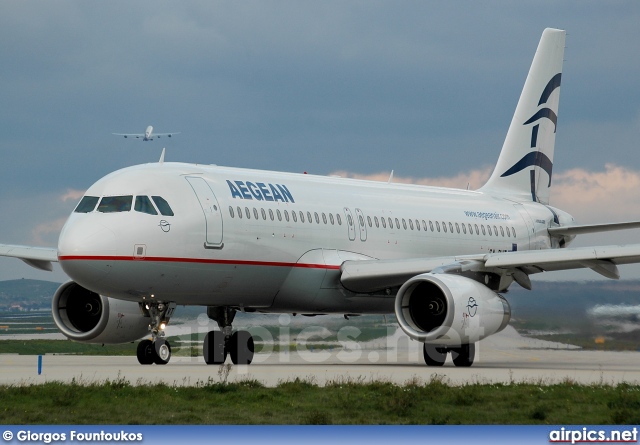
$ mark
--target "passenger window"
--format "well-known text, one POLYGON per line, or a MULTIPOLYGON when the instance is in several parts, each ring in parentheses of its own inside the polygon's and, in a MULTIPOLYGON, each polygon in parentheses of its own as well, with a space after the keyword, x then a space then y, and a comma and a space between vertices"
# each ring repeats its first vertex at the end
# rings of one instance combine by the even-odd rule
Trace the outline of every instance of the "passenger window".
POLYGON ((516 236, 516 232, 514 227, 512 227, 511 229, 514 239, 516 236))
POLYGON ((263 220, 267 221, 266 220, 267 218, 265 209, 263 208, 261 209, 261 213, 263 220))
POLYGON ((353 221, 351 215, 348 214, 347 217, 348 222, 349 226, 353 226, 353 221))
POLYGON ((358 215, 359 220, 361 228, 362 227, 364 227, 364 220, 362 216, 363 215, 358 215))
POLYGON ((453 225, 450 221, 448 224, 449 226, 450 232, 453 233, 453 225))
POLYGON ((295 211, 292 211, 291 215, 293 219, 294 222, 297 222, 297 215, 295 211))
POLYGON ((505 236, 503 227, 501 225, 500 228, 501 236, 503 237, 505 236))
POLYGON ((447 226, 446 222, 442 222, 442 226, 444 233, 447 233, 447 226))
POLYGON ((467 232, 466 228, 466 225, 464 223, 460 224, 462 225, 463 234, 467 235, 466 234, 467 232))
POLYGON ((319 216, 317 212, 314 212, 315 220, 318 225, 320 223, 319 216))
POLYGON ((338 225, 341 225, 342 224, 341 219, 341 218, 340 214, 336 214, 336 218, 338 223, 338 225))
POLYGON ((489 236, 492 236, 492 232, 490 224, 489 226, 488 224, 487 228, 489 236))
POLYGON ((229 206, 229 211, 231 218, 234 218, 234 211, 232 206, 229 206))
POLYGON ((385 218, 381 218, 381 220, 383 228, 387 229, 386 228, 386 222, 385 218))
POLYGON ((388 222, 390 230, 391 229, 393 229, 393 222, 391 218, 392 217, 388 217, 388 222))
POLYGON ((280 210, 278 209, 277 208, 276 212, 278 220, 278 221, 282 221, 282 215, 280 210))
POLYGON ((455 223, 456 230, 459 235, 460 232, 460 228, 458 223, 455 223))
POLYGON ((289 222, 289 215, 287 210, 285 210, 284 213, 285 218, 286 222, 289 222))
POLYGON ((301 210, 299 214, 300 216, 300 220, 303 224, 305 221, 304 214, 301 210))
POLYGON ((312 223, 313 222, 311 213, 309 212, 307 212, 307 219, 309 223, 312 223))
POLYGON ((372 227, 372 220, 370 216, 367 216, 367 221, 370 228, 372 227))
POLYGON ((479 234, 479 228, 477 224, 475 224, 475 231, 478 236, 479 234))
POLYGON ((402 222, 403 226, 405 230, 407 230, 407 226, 406 221, 403 217, 402 222))
POLYGON ((432 221, 429 221, 429 224, 431 232, 434 232, 434 227, 432 221))
POLYGON ((411 230, 414 230, 413 222, 410 218, 409 220, 409 225, 411 230))
POLYGON ((483 225, 481 225, 482 233, 484 235, 486 235, 485 226, 483 225))
POLYGON ((438 232, 440 232, 440 226, 439 222, 436 221, 436 227, 438 232))
POLYGON ((174 216, 174 213, 168 203, 165 199, 159 196, 152 196, 152 199, 156 205, 158 209, 163 216, 174 216))
POLYGON ((334 220, 333 214, 331 213, 330 212, 329 217, 331 225, 334 225, 335 221, 334 220))
POLYGON ((494 225, 493 227, 495 235, 496 236, 498 236, 498 230, 496 226, 494 225))
POLYGON ((327 218, 325 213, 322 213, 322 219, 324 224, 326 225, 327 223, 327 218))
POLYGON ((473 235, 473 228, 471 224, 470 223, 468 224, 469 234, 473 235))
POLYGON ((89 196, 84 196, 73 212, 80 213, 88 213, 92 212, 95 208, 99 200, 99 197, 89 196))
POLYGON ((250 211, 247 206, 246 208, 245 206, 245 212, 247 219, 250 219, 250 211))
POLYGON ((100 212, 105 213, 126 212, 130 211, 133 199, 133 195, 129 195, 125 196, 107 196, 103 197, 97 209, 100 212))
POLYGON ((259 219, 259 215, 257 210, 258 209, 254 208, 253 209, 254 218, 257 220, 259 219))
POLYGON ((274 222, 274 217, 273 210, 271 209, 269 209, 269 216, 272 222, 273 220, 274 222))
POLYGON ((150 199, 146 196, 136 196, 134 208, 135 211, 152 215, 157 215, 157 212, 153 206, 150 199))
POLYGON ((241 208, 238 205, 237 209, 237 213, 239 218, 242 219, 242 217, 243 217, 241 208))
POLYGON ((395 218, 396 226, 397 229, 400 229, 400 224, 398 218, 395 218))
POLYGON ((378 227, 379 229, 379 221, 377 216, 374 216, 374 221, 377 229, 378 227))

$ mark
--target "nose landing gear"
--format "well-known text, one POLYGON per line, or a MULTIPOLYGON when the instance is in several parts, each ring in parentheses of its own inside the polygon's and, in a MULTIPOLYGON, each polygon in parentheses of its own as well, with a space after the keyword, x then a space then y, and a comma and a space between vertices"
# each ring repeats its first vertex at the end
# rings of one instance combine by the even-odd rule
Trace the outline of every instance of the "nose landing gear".
POLYGON ((158 365, 165 365, 170 361, 171 355, 171 346, 164 338, 165 334, 164 330, 176 307, 176 303, 166 303, 154 301, 141 304, 142 309, 151 319, 149 327, 152 338, 143 340, 138 344, 137 351, 137 357, 140 364, 145 365, 149 365, 154 363, 158 365))
POLYGON ((203 353, 206 364, 223 364, 229 355, 233 364, 242 364, 247 365, 252 362, 254 353, 254 342, 251 334, 247 331, 239 331, 233 332, 232 323, 237 310, 227 307, 208 307, 207 314, 210 318, 216 321, 221 331, 211 331, 206 334, 203 345, 203 353))

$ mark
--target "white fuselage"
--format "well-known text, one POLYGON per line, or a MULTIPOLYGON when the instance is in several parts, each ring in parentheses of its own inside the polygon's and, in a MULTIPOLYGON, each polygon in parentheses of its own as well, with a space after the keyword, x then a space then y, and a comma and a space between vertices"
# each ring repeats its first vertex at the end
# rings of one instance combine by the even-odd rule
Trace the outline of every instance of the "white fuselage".
POLYGON ((117 171, 101 179, 87 190, 86 197, 133 196, 161 197, 170 205, 173 215, 151 214, 133 209, 106 213, 95 210, 85 213, 72 212, 61 234, 58 249, 59 260, 65 272, 82 286, 106 296, 137 301, 147 298, 192 305, 229 306, 250 310, 310 313, 393 313, 394 295, 359 295, 348 291, 340 283, 340 266, 344 260, 417 258, 553 248, 546 229, 552 225, 554 214, 550 208, 536 203, 519 203, 478 192, 307 175, 177 163, 159 163, 132 167, 117 171))

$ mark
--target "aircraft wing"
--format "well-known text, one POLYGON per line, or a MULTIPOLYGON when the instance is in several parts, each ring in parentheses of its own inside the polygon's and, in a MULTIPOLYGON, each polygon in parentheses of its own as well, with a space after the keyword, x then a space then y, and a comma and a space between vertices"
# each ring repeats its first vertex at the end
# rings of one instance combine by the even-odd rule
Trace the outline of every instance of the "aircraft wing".
POLYGON ((470 271, 506 273, 511 274, 516 281, 525 288, 532 287, 527 275, 535 273, 583 268, 589 268, 608 278, 619 279, 617 265, 636 263, 640 263, 640 243, 632 245, 553 249, 444 257, 394 260, 377 260, 365 261, 353 260, 345 261, 341 266, 341 282, 346 288, 355 292, 371 292, 400 286, 408 279, 419 274, 431 272, 470 271))
POLYGON ((566 226, 552 227, 548 229, 549 234, 553 236, 556 235, 576 235, 601 232, 640 228, 640 221, 631 221, 633 222, 611 223, 599 224, 566 226))
POLYGON ((57 249, 53 248, 33 247, 28 246, 10 245, 0 244, 0 256, 11 257, 20 259, 31 266, 41 270, 52 271, 53 269, 52 262, 58 262, 57 249))
POLYGON ((145 138, 145 134, 144 133, 138 134, 128 134, 112 133, 113 135, 122 136, 126 138, 145 138))
POLYGON ((153 133, 152 136, 154 138, 168 137, 172 137, 174 135, 180 134, 180 132, 174 132, 172 133, 153 133))

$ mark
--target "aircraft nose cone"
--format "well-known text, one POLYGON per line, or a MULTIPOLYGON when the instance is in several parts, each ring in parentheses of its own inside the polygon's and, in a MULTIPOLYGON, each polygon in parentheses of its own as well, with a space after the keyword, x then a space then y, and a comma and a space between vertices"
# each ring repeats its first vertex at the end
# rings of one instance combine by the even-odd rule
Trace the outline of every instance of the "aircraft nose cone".
POLYGON ((112 230, 100 223, 95 221, 88 215, 72 215, 65 225, 61 233, 58 244, 58 255, 62 269, 75 281, 79 283, 95 282, 104 279, 109 272, 110 266, 106 260, 116 254, 116 235, 112 230))

